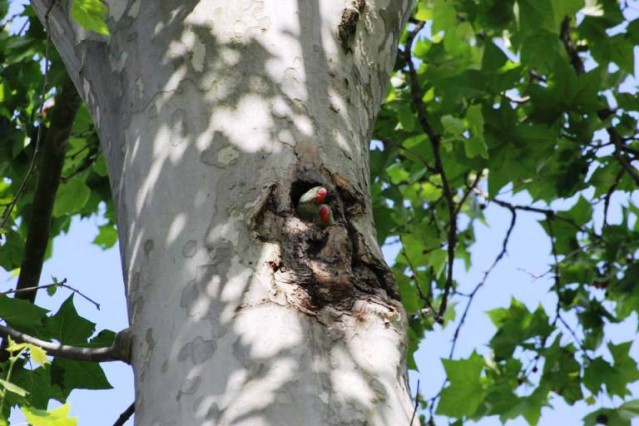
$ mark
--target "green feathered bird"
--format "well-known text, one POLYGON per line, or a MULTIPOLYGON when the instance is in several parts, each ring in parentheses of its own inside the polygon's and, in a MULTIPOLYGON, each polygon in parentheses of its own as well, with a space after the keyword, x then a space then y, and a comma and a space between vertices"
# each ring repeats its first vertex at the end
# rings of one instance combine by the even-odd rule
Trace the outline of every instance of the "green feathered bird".
POLYGON ((334 220, 330 206, 323 203, 329 194, 326 188, 321 186, 317 186, 309 190, 302 195, 296 207, 296 211, 299 217, 303 220, 317 224, 321 226, 326 226, 334 224, 334 220))

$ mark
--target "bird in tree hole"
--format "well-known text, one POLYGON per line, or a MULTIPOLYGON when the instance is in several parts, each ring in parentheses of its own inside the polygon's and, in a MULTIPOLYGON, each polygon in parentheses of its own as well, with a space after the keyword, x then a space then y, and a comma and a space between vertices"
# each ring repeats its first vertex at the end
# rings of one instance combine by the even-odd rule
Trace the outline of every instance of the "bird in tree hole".
POLYGON ((299 217, 307 222, 311 222, 320 226, 328 226, 334 224, 334 218, 330 206, 324 203, 328 195, 328 190, 324 187, 320 186, 316 186, 304 193, 300 198, 296 207, 296 211, 299 217))

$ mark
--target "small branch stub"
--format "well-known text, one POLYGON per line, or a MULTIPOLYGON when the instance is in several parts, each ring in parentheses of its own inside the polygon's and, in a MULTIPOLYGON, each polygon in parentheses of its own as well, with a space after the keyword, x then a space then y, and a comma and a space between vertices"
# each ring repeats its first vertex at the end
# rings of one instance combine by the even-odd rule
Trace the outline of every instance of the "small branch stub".
POLYGON ((112 346, 106 347, 95 347, 97 348, 71 346, 53 342, 46 341, 19 331, 7 326, 0 325, 0 336, 6 338, 10 337, 17 342, 22 343, 28 343, 39 347, 46 351, 49 355, 67 359, 92 362, 98 362, 121 361, 126 363, 130 363, 130 336, 129 329, 125 329, 117 334, 112 346))

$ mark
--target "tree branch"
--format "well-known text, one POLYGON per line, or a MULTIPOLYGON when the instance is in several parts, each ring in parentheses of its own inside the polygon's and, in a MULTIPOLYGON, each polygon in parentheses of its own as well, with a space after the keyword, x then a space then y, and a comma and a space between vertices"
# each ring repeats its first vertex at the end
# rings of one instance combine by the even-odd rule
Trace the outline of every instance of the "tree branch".
POLYGON ((112 345, 108 347, 89 348, 72 346, 50 342, 40 339, 6 326, 0 325, 0 336, 5 338, 10 337, 17 342, 22 343, 28 343, 40 347, 50 355, 62 358, 81 361, 98 362, 121 361, 126 363, 130 363, 130 337, 128 329, 118 333, 112 345))
POLYGON ((456 206, 454 200, 454 195, 444 168, 441 153, 441 137, 435 131, 431 125, 427 114, 425 105, 422 99, 423 95, 411 53, 414 40, 419 32, 423 29, 425 22, 419 22, 408 34, 404 50, 400 51, 403 55, 408 67, 409 84, 411 92, 412 101, 417 113, 418 122, 431 141, 431 145, 435 162, 435 169, 440 174, 442 182, 443 194, 447 204, 449 216, 448 243, 448 251, 447 276, 441 303, 437 316, 442 317, 446 310, 450 291, 453 285, 453 269, 457 239, 457 221, 456 206))
POLYGON ((29 287, 21 289, 14 289, 3 292, 0 294, 8 294, 24 292, 32 292, 36 291, 40 289, 44 289, 54 287, 61 287, 69 289, 73 292, 79 294, 83 298, 94 305, 100 311, 100 304, 95 301, 84 294, 78 290, 71 286, 66 284, 67 280, 66 278, 61 281, 33 287, 29 287))
POLYGON ((557 211, 550 209, 515 204, 495 198, 490 198, 486 195, 483 195, 486 199, 506 208, 542 214, 548 218, 562 221, 569 224, 579 231, 589 235, 593 240, 603 240, 603 237, 595 232, 578 225, 574 221, 569 218, 559 215, 557 211))
POLYGON ((81 101, 71 80, 66 78, 56 99, 51 118, 51 122, 43 143, 43 149, 40 167, 40 172, 33 199, 23 260, 17 285, 15 297, 34 302, 47 246, 49 242, 50 234, 51 217, 64 163, 66 147, 73 123, 81 101), (28 288, 34 289, 30 291, 24 291, 28 288))
POLYGON ((135 404, 131 403, 129 407, 122 413, 113 425, 114 426, 123 426, 129 419, 134 413, 135 409, 135 404))
POLYGON ((449 358, 453 357, 459 334, 467 316, 471 305, 480 288, 484 286, 488 278, 492 272, 505 255, 507 251, 507 246, 510 238, 515 226, 517 217, 515 208, 509 208, 511 215, 511 222, 503 240, 501 250, 489 268, 484 274, 482 280, 478 283, 470 294, 468 302, 460 319, 460 321, 454 333, 449 358))
POLYGON ((418 379, 416 388, 415 399, 414 409, 408 426, 412 426, 419 406, 420 398, 420 380, 418 379))

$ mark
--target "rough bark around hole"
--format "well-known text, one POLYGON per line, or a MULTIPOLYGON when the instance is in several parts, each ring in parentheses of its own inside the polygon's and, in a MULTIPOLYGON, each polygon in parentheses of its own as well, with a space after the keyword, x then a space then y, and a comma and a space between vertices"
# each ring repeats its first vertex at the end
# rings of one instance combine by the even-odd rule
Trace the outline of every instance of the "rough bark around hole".
POLYGON ((399 314, 395 306, 399 300, 399 295, 389 268, 368 246, 364 237, 353 224, 357 216, 365 214, 364 196, 352 187, 346 179, 338 174, 327 172, 319 180, 311 178, 307 175, 299 176, 289 185, 280 187, 274 184, 266 188, 264 196, 255 208, 250 223, 256 242, 274 244, 279 247, 278 256, 269 262, 275 285, 286 294, 288 303, 303 312, 315 316, 326 307, 339 314, 354 314, 361 302, 368 306, 379 306, 379 314, 391 320, 399 314), (295 205, 304 192, 317 185, 324 186, 330 192, 326 202, 332 209, 335 221, 332 226, 320 227, 296 216, 295 205), (279 192, 284 190, 288 196, 278 197, 279 192))

